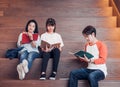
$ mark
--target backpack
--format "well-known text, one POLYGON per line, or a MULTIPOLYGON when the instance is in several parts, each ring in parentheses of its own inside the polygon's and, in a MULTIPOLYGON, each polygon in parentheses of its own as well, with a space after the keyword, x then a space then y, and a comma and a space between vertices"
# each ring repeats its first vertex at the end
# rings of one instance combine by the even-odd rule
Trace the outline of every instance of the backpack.
POLYGON ((5 57, 11 59, 18 58, 18 52, 24 48, 25 47, 18 47, 20 48, 16 48, 8 49, 6 52, 5 57))

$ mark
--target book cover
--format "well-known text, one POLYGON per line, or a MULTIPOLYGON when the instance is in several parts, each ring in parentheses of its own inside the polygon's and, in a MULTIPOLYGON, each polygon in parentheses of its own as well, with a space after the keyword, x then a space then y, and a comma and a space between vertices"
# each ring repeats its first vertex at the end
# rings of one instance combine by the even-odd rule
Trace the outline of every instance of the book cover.
MULTIPOLYGON (((28 35, 26 34, 22 34, 22 44, 28 43, 31 42, 31 41, 28 35)), ((33 34, 33 39, 35 42, 38 38, 38 34, 33 34)))
POLYGON ((83 51, 79 51, 73 54, 78 57, 84 57, 85 54, 88 59, 89 59, 95 56, 93 56, 93 55, 88 52, 83 51))

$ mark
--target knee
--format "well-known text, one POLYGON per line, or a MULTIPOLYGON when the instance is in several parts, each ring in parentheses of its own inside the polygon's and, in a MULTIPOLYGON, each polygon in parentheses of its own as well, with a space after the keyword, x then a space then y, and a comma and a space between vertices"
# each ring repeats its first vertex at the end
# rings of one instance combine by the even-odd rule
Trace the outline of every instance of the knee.
POLYGON ((22 51, 24 52, 20 52, 18 55, 21 59, 26 57, 28 53, 26 52, 28 51, 22 51))
POLYGON ((49 58, 50 57, 50 53, 46 52, 43 52, 42 55, 43 58, 49 58))
POLYGON ((53 51, 54 55, 59 55, 60 57, 60 50, 57 48, 56 47, 53 51))
POLYGON ((33 60, 33 54, 31 53, 29 53, 28 58, 27 58, 29 62, 33 60))
POLYGON ((74 76, 76 72, 74 70, 70 72, 70 76, 74 76))
POLYGON ((60 52, 59 48, 54 48, 53 51, 55 52, 60 53, 60 52))
POLYGON ((94 80, 95 79, 95 75, 93 74, 89 74, 88 79, 90 81, 94 80))
POLYGON ((19 56, 17 56, 21 59, 19 60, 22 60, 26 58, 26 55, 23 53, 24 54, 19 54, 19 56))

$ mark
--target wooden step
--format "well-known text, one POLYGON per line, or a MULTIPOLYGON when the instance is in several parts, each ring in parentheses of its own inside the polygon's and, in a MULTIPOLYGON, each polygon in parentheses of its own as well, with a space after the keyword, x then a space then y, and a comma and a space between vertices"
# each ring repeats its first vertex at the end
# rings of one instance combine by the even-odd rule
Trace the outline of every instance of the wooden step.
MULTIPOLYGON (((65 45, 63 48, 62 56, 65 57, 67 56, 68 57, 72 55, 68 54, 68 52, 71 52, 69 51, 74 52, 81 50, 83 50, 84 46, 84 45, 86 41, 83 39, 83 41, 79 40, 81 41, 64 41, 64 45, 65 45)), ((119 48, 120 46, 120 41, 112 41, 108 40, 107 42, 107 40, 103 42, 107 45, 108 51, 108 57, 112 57, 119 58, 120 56, 120 52, 119 54, 120 50, 119 48), (114 49, 116 50, 113 50, 114 49)), ((0 57, 5 57, 5 54, 7 50, 12 48, 16 48, 16 42, 0 42, 1 43, 0 46, 0 57)), ((17 38, 16 39, 17 41, 17 38)))
MULTIPOLYGON (((65 17, 67 18, 59 17, 54 17, 52 18, 56 19, 57 27, 63 26, 70 27, 70 26, 74 28, 76 27, 80 27, 80 26, 84 27, 88 25, 94 25, 92 26, 102 27, 100 26, 110 28, 110 27, 114 28, 112 27, 116 27, 116 17, 114 16, 112 17, 83 17, 81 18, 77 17, 73 18, 69 18, 65 17)), ((28 20, 32 19, 36 19, 36 22, 37 20, 39 26, 44 27, 45 27, 46 19, 47 21, 48 17, 0 17, 1 21, 0 22, 0 27, 23 27, 25 26, 28 20)))
MULTIPOLYGON (((79 42, 85 41, 84 36, 83 38, 82 32, 83 28, 74 28, 76 29, 67 27, 65 28, 63 28, 61 29, 62 28, 58 28, 57 27, 56 32, 60 33, 64 41, 81 41, 79 42), (68 32, 65 32, 66 31, 68 32), (71 34, 68 34, 69 33, 71 34)), ((97 32, 97 37, 99 40, 108 41, 119 41, 120 39, 120 29, 118 28, 119 29, 115 28, 111 29, 105 28, 96 28, 97 32)), ((5 29, 0 29, 1 33, 0 31, 0 39, 2 39, 0 42, 17 42, 18 36, 20 33, 24 31, 24 28, 15 28, 14 26, 14 29, 4 28, 5 29)), ((43 32, 45 32, 46 29, 44 29, 46 28, 42 29, 40 27, 39 32, 40 36, 43 32)))
POLYGON ((119 58, 120 56, 120 52, 119 54, 120 50, 119 49, 120 45, 120 41, 105 41, 106 45, 107 43, 108 51, 108 56, 110 57, 119 58))
POLYGON ((17 47, 16 43, 17 45, 16 41, 15 43, 11 43, 7 42, 9 43, 1 43, 0 46, 1 47, 0 52, 0 57, 5 57, 5 54, 7 50, 12 48, 16 48, 17 47))
MULTIPOLYGON (((85 49, 84 48, 84 44, 87 42, 85 40, 80 38, 80 40, 78 41, 67 41, 69 40, 65 41, 64 42, 65 47, 64 45, 63 49, 61 57, 62 56, 63 57, 67 57, 72 56, 68 53, 71 52, 75 52, 81 50, 85 49)), ((112 57, 119 58, 120 56, 119 51, 120 53, 120 48, 119 50, 120 45, 120 41, 116 41, 112 40, 114 41, 108 40, 107 40, 103 42, 107 45, 108 51, 108 57, 112 57)), ((0 57, 5 57, 5 54, 7 50, 12 48, 16 48, 16 44, 17 40, 16 38, 16 42, 12 42, 8 41, 4 42, 1 42, 0 47, 0 57)))
POLYGON ((4 14, 4 12, 2 11, 0 11, 0 16, 3 16, 4 14))
POLYGON ((4 2, 0 1, 0 8, 8 8, 9 7, 9 3, 4 2))
MULTIPOLYGON (((54 80, 56 81, 48 80, 43 81, 37 80, 22 80, 24 81, 16 80, 3 80, 0 82, 0 84, 1 82, 0 87, 56 87, 57 84, 57 87, 68 87, 68 80, 54 80)), ((120 84, 120 80, 103 80, 99 82, 99 86, 102 87, 119 87, 120 84)), ((78 87, 88 87, 88 82, 84 80, 78 82, 78 87)))
POLYGON ((72 7, 65 7, 67 8, 63 7, 55 7, 57 8, 53 7, 48 7, 50 8, 42 7, 36 7, 29 9, 30 8, 25 9, 24 7, 19 8, 15 7, 17 8, 10 8, 5 11, 5 16, 15 16, 13 15, 20 16, 27 16, 31 17, 35 16, 39 16, 44 17, 42 16, 51 17, 49 16, 54 17, 87 17, 85 16, 89 17, 88 16, 90 17, 93 16, 91 17, 96 16, 112 16, 112 7, 100 8, 82 8, 74 7, 76 8, 72 7), (51 14, 46 14, 46 13, 50 13, 51 14), (32 10, 32 15, 31 13, 32 10))
MULTIPOLYGON (((59 32, 57 33, 62 32, 66 30, 71 32, 74 31, 81 31, 87 26, 89 26, 88 25, 84 26, 77 26, 74 28, 70 26, 58 26, 60 27, 56 26, 56 32, 59 32)), ((21 32, 25 30, 25 26, 14 27, 14 26, 9 27, 5 26, 1 26, 0 29, 3 34, 5 31, 8 32, 15 32, 13 31, 17 32, 15 31, 21 32)), ((119 32, 120 31, 120 27, 113 27, 109 28, 100 26, 102 27, 98 26, 100 27, 96 26, 93 26, 96 28, 97 33, 101 31, 102 32, 103 31, 107 32, 105 31, 109 31, 113 32, 111 31, 115 32, 119 32)), ((38 29, 39 29, 39 33, 44 32, 46 31, 46 27, 45 26, 41 27, 43 26, 39 26, 38 29)))
MULTIPOLYGON (((57 79, 66 78, 70 77, 69 76, 70 71, 76 69, 78 69, 82 67, 86 67, 88 65, 84 62, 80 62, 79 59, 78 61, 76 57, 72 56, 70 57, 61 57, 58 68, 57 79)), ((4 58, 0 58, 0 78, 1 76, 0 80, 17 80, 18 78, 18 74, 16 68, 19 61, 18 59, 9 60, 9 59, 4 58)), ((106 79, 110 80, 109 79, 113 80, 112 79, 116 80, 114 79, 119 79, 120 81, 120 74, 119 76, 120 70, 119 71, 120 65, 119 66, 120 61, 120 58, 108 58, 107 61, 108 74, 106 78, 106 79)), ((25 80, 35 80, 39 79, 40 75, 41 64, 42 60, 41 58, 37 58, 33 63, 33 65, 29 73, 26 75, 25 80)), ((52 59, 50 59, 48 63, 47 72, 47 79, 51 73, 52 65, 52 59)))
POLYGON ((39 0, 31 1, 27 0, 23 1, 25 0, 18 1, 12 0, 10 4, 11 4, 11 7, 22 7, 26 8, 35 7, 89 7, 87 8, 92 7, 108 7, 109 5, 109 0, 95 0, 97 1, 93 0, 73 0, 75 1, 71 0, 65 0, 67 1, 63 0, 59 1, 59 0, 54 1, 54 0, 49 1, 43 0, 39 0))

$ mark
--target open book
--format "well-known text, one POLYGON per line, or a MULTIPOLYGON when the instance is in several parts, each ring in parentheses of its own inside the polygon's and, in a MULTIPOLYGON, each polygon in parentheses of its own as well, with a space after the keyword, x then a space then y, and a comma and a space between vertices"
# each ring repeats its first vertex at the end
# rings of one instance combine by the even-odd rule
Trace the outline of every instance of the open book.
POLYGON ((59 48, 60 47, 60 43, 50 44, 48 42, 41 40, 41 46, 40 47, 44 49, 46 49, 46 46, 51 49, 55 48, 59 48))
MULTIPOLYGON (((28 43, 31 42, 31 41, 28 35, 23 33, 22 36, 22 44, 28 43)), ((35 42, 38 38, 38 34, 33 34, 33 39, 35 42)))
POLYGON ((84 57, 84 55, 89 59, 95 56, 93 56, 93 55, 87 52, 83 51, 79 51, 75 53, 70 52, 68 53, 75 55, 75 56, 81 58, 79 57, 84 57))

